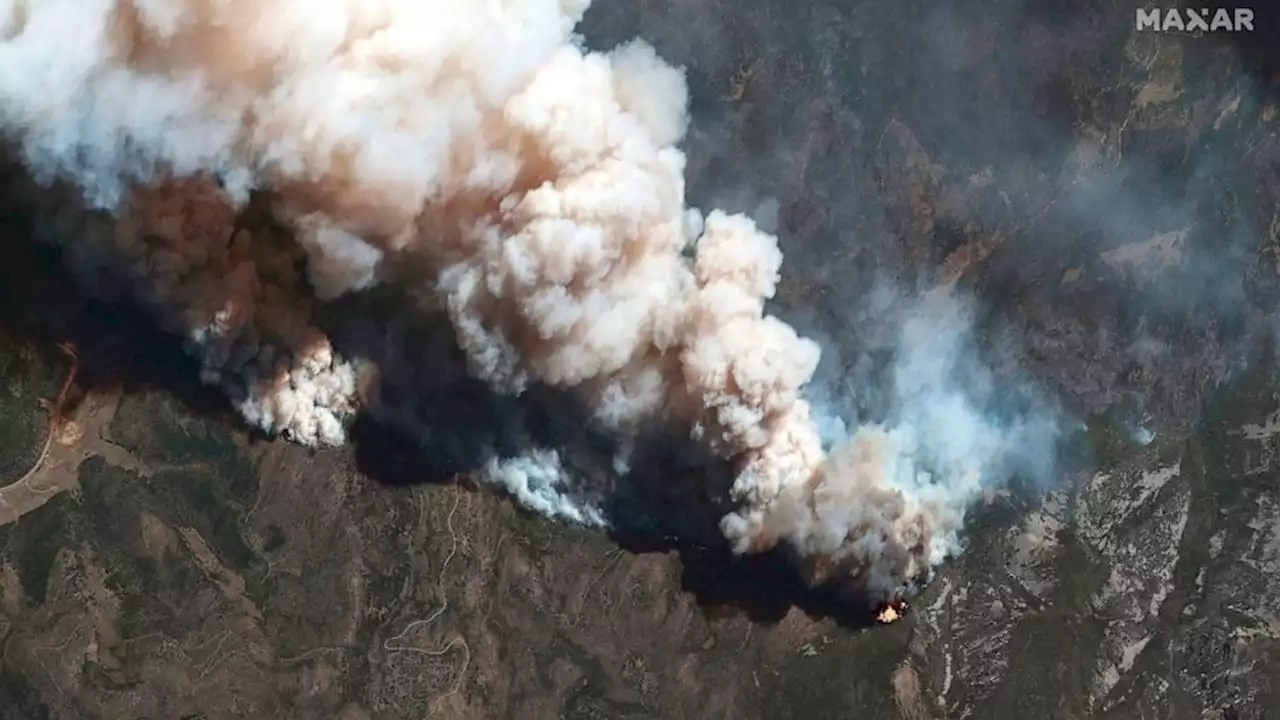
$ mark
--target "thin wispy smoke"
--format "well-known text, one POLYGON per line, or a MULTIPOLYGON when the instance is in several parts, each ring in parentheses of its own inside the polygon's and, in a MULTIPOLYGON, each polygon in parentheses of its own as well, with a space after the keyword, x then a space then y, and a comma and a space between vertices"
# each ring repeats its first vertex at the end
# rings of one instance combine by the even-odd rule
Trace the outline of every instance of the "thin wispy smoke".
MULTIPOLYGON (((604 53, 584 51, 572 34, 588 3, 581 0, 495 0, 460 3, 425 0, 41 0, 0 6, 0 119, 37 181, 69 181, 110 220, 50 220, 43 235, 64 246, 84 277, 101 267, 125 276, 165 326, 188 337, 209 381, 227 388, 249 422, 307 445, 342 444, 351 418, 375 398, 376 366, 339 357, 314 318, 319 303, 382 285, 401 291, 404 312, 447 313, 471 373, 501 392, 518 393, 535 384, 574 392, 604 429, 626 438, 656 424, 685 426, 703 447, 736 464, 735 509, 720 526, 738 552, 764 551, 784 542, 807 558, 816 578, 853 574, 875 595, 891 597, 958 548, 965 511, 987 485, 1049 458, 1052 422, 994 415, 967 345, 970 322, 947 295, 906 305, 890 397, 894 413, 876 424, 859 425, 829 449, 823 442, 844 411, 810 386, 821 355, 819 345, 766 311, 783 264, 777 241, 745 216, 686 208, 681 139, 688 123, 684 75, 639 40, 604 53), (287 235, 236 228, 236 216, 253 194, 269 194, 287 235), (295 270, 305 258, 306 284, 295 270)), ((486 476, 540 514, 576 522, 607 524, 600 511, 563 491, 560 456, 545 450, 488 465, 486 476)))

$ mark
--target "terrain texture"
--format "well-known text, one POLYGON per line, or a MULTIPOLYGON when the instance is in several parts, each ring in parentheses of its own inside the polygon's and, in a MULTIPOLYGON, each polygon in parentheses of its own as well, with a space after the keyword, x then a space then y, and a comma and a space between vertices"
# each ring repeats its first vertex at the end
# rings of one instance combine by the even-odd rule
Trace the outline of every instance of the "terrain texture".
POLYGON ((1253 36, 1136 34, 1131 5, 1096 2, 755 2, 737 5, 686 0, 599 1, 583 30, 597 47, 639 34, 687 69, 694 102, 688 150, 693 204, 753 212, 777 229, 788 258, 778 307, 840 348, 849 373, 884 334, 869 300, 874 281, 890 278, 921 293, 953 289, 976 298, 991 356, 1020 366, 1064 404, 1064 454, 1054 486, 992 493, 974 513, 968 552, 943 568, 903 621, 887 625, 799 588, 780 560, 733 561, 705 535, 653 514, 649 536, 617 537, 549 525, 466 481, 434 482, 431 460, 362 432, 351 450, 315 452, 246 434, 213 393, 200 390, 176 340, 158 335, 132 308, 80 299, 52 254, 31 244, 20 212, 0 213, 0 374, 0 718, 605 718, 1218 718, 1280 718, 1280 385, 1272 358, 1280 285, 1280 125, 1264 8, 1253 36))

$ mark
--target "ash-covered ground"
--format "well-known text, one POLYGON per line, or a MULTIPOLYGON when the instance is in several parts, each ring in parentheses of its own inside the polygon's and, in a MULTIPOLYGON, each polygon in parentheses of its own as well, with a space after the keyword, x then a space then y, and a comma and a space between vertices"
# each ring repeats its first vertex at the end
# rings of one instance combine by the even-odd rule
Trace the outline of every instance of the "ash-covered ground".
POLYGON ((3 215, 4 385, 0 411, 0 595, 0 718, 792 718, 1280 718, 1280 395, 1272 359, 1280 269, 1275 78, 1266 53, 1274 23, 1260 7, 1254 35, 1135 33, 1133 6, 1102 3, 755 2, 735 5, 675 0, 598 4, 582 29, 594 47, 640 35, 687 69, 693 96, 689 178, 693 204, 747 211, 777 230, 787 257, 778 311, 825 342, 824 377, 873 377, 892 327, 876 300, 886 278, 921 295, 947 286, 977 298, 985 360, 1000 371, 1027 373, 1066 408, 1064 451, 1052 484, 991 493, 969 527, 969 551, 945 567, 902 622, 884 626, 802 589, 780 558, 735 562, 707 536, 651 509, 642 537, 612 537, 550 525, 467 483, 415 483, 449 473, 374 431, 357 433, 353 450, 315 452, 246 435, 215 394, 200 390, 180 347, 128 307, 79 300, 51 253, 32 245, 18 213, 3 215), (49 413, 61 419, 46 447, 49 413))

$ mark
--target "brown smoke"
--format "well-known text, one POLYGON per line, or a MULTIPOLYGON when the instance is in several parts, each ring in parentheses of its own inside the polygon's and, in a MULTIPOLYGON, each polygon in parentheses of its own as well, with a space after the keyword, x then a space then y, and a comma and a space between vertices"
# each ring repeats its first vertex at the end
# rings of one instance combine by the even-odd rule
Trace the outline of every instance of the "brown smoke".
MULTIPOLYGON (((579 49, 571 35, 588 4, 582 0, 252 0, 15 0, 0 8, 0 112, 37 178, 67 178, 116 219, 110 226, 48 233, 89 258, 124 269, 164 324, 192 339, 211 382, 234 383, 247 420, 307 444, 343 442, 345 424, 360 405, 359 368, 337 356, 311 320, 311 304, 392 280, 409 289, 404 303, 446 309, 473 374, 503 391, 520 392, 533 381, 578 392, 605 426, 626 434, 655 419, 687 424, 696 439, 740 468, 733 492, 741 507, 721 527, 739 552, 761 551, 784 541, 832 572, 860 574, 875 592, 890 597, 952 550, 964 508, 978 488, 975 466, 952 467, 949 486, 923 484, 901 458, 909 443, 899 431, 867 426, 828 454, 804 391, 819 362, 819 346, 765 311, 783 264, 776 240, 744 217, 686 209, 680 142, 687 122, 685 78, 640 41, 600 54, 579 49), (293 276, 295 245, 233 228, 235 212, 254 190, 269 192, 305 255, 310 289, 293 276)), ((534 475, 560 472, 553 455, 490 468, 490 474, 519 495, 534 475)), ((588 523, 598 513, 539 509, 588 523)))

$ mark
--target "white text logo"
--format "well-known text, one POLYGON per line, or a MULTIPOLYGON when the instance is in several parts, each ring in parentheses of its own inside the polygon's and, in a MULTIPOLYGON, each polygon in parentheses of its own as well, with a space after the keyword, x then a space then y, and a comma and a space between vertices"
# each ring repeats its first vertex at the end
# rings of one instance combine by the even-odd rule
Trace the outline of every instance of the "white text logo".
POLYGON ((1254 12, 1247 8, 1157 9, 1137 9, 1136 14, 1136 30, 1143 31, 1189 33, 1224 31, 1230 32, 1253 31, 1254 12))

